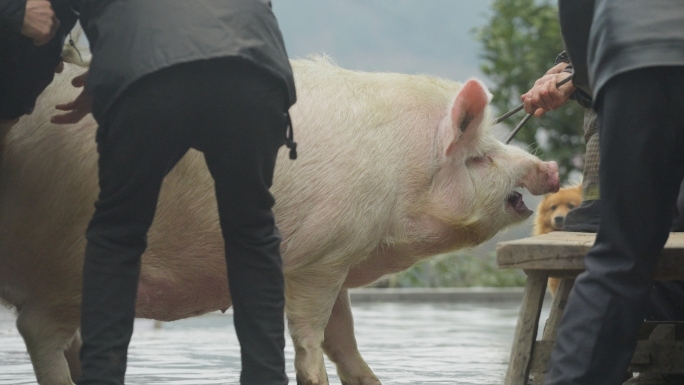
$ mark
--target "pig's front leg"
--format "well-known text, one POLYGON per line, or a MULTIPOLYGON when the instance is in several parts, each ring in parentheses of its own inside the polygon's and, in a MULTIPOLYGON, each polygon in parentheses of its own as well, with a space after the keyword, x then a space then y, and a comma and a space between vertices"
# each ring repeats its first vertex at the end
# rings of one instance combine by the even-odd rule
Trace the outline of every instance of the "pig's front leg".
POLYGON ((346 275, 347 271, 340 271, 333 268, 322 268, 314 266, 301 269, 286 275, 286 310, 289 329, 295 350, 295 366, 298 385, 328 385, 328 380, 324 362, 322 345, 324 340, 325 329, 338 294, 346 275))
POLYGON ((61 306, 57 305, 53 308, 47 308, 39 305, 30 304, 21 307, 16 323, 18 330, 24 339, 39 385, 73 385, 71 373, 78 374, 80 369, 70 366, 64 353, 70 354, 69 346, 74 344, 79 345, 81 339, 76 337, 78 325, 79 313, 79 306, 67 305, 61 306))
POLYGON ((323 349, 330 359, 336 364, 338 374, 341 380, 342 385, 380 385, 381 383, 373 373, 359 353, 356 342, 354 332, 353 318, 351 310, 351 306, 347 289, 341 289, 336 300, 325 330, 325 339, 323 345, 323 349))

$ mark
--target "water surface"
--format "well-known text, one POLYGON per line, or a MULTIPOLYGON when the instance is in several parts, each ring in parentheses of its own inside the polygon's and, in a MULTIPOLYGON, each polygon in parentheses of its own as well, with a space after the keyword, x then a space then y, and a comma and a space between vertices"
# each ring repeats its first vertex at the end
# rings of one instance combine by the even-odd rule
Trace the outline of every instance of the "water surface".
MULTIPOLYGON (((383 384, 411 384, 488 385, 501 384, 507 367, 519 303, 506 302, 502 303, 465 303, 461 304, 425 303, 371 303, 354 305, 355 330, 360 352, 383 384)), ((240 363, 239 348, 233 325, 230 309, 226 314, 213 313, 202 316, 163 324, 162 329, 154 329, 150 320, 137 320, 129 351, 129 361, 126 385, 189 385, 238 384, 240 363)), ((14 316, 0 309, 0 385, 36 384, 35 379, 25 346, 14 325, 14 316)), ((291 384, 295 384, 292 344, 288 337, 286 348, 287 369, 291 384)), ((326 361, 331 384, 340 384, 333 365, 326 361)))

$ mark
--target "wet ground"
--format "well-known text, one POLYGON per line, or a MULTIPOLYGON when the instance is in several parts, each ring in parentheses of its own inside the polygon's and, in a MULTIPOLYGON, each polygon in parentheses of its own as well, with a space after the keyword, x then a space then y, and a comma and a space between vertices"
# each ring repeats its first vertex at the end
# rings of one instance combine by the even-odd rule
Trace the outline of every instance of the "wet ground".
MULTIPOLYGON (((355 329, 360 352, 383 384, 408 384, 493 385, 502 383, 508 360, 520 302, 498 303, 424 303, 373 303, 354 305, 355 329)), ((129 362, 126 385, 189 385, 238 384, 240 362, 238 345, 230 312, 225 314, 213 313, 198 317, 164 324, 161 329, 154 329, 152 320, 136 320, 136 327, 129 351, 129 362)), ((0 309, 0 385, 36 384, 31 365, 22 340, 15 328, 13 316, 0 309)), ((287 369, 291 384, 295 384, 293 364, 294 354, 291 341, 287 339, 286 353, 287 369)), ((333 365, 326 362, 331 384, 340 384, 333 365)))

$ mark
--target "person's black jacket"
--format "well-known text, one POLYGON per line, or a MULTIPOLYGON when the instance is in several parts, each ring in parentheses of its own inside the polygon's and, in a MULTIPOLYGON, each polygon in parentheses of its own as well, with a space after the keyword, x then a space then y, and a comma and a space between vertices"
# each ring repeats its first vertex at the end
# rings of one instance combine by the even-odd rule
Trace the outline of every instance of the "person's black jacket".
POLYGON ((629 71, 647 67, 684 65, 684 0, 559 0, 559 11, 561 27, 565 44, 575 70, 573 82, 576 86, 596 98, 602 88, 613 76, 629 71))
POLYGON ((589 78, 587 66, 587 49, 590 29, 593 17, 594 0, 559 0, 559 14, 562 34, 566 50, 572 63, 573 69, 573 85, 589 95, 592 95, 589 83, 589 78))
POLYGON ((77 16, 68 0, 51 0, 52 6, 56 16, 61 22, 55 36, 46 44, 37 47, 31 39, 21 34, 26 4, 25 0, 0 0, 0 119, 15 119, 31 112, 38 96, 53 80, 55 69, 61 60, 61 53, 66 39, 77 20, 77 16))
POLYGON ((80 0, 80 20, 89 40, 93 57, 86 85, 93 98, 93 115, 98 121, 104 118, 107 111, 124 90, 141 77, 172 65, 213 58, 234 57, 246 59, 269 72, 282 81, 288 92, 288 106, 296 102, 293 75, 276 19, 267 0, 166 0, 160 1, 138 0, 119 1, 111 0, 80 0))
POLYGON ((20 33, 23 25, 24 13, 25 15, 26 0, 0 0, 0 34, 11 33, 20 33))

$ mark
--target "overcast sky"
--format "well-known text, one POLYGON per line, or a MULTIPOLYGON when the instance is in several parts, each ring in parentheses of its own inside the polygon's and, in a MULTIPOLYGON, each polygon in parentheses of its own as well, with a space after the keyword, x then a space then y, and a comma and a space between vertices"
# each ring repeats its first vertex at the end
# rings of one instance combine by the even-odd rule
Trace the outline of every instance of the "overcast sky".
POLYGON ((353 69, 375 71, 391 71, 409 73, 424 73, 461 81, 476 76, 486 81, 479 70, 479 54, 480 45, 475 39, 471 30, 486 23, 491 2, 487 0, 272 0, 273 8, 283 33, 288 53, 291 58, 301 58, 311 54, 322 53, 328 54, 342 67, 353 69))

